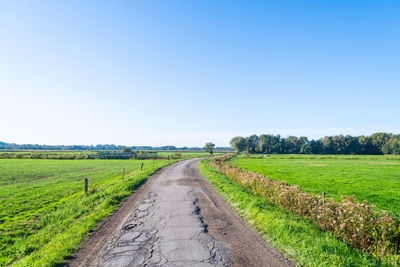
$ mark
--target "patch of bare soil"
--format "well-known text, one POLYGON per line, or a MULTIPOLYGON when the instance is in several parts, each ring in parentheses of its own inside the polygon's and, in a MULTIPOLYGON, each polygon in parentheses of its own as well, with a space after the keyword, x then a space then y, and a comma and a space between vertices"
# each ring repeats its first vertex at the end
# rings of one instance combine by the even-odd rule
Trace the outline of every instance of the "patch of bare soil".
POLYGON ((394 162, 388 162, 372 161, 362 161, 359 163, 365 163, 371 165, 400 165, 400 163, 394 162))
POLYGON ((328 165, 326 164, 322 164, 314 163, 316 164, 310 163, 305 164, 309 166, 322 167, 328 165))

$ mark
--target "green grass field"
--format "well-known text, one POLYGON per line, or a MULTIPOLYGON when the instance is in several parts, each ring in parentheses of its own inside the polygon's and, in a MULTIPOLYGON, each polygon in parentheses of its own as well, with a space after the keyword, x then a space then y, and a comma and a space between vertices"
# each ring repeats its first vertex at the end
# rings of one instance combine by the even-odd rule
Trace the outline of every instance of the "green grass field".
POLYGON ((65 160, 5 159, 0 161, 0 267, 13 263, 17 266, 52 266, 77 249, 84 236, 99 222, 113 211, 123 199, 127 196, 151 174, 156 170, 174 161, 156 160, 154 166, 152 160, 65 160), (84 178, 89 178, 89 195, 84 194, 84 178), (122 168, 125 168, 125 179, 121 179, 122 168), (145 167, 140 172, 140 166, 143 161, 145 167))
POLYGON ((334 237, 331 233, 321 231, 308 220, 293 213, 280 208, 270 203, 264 198, 256 196, 209 166, 209 159, 200 161, 199 166, 201 173, 207 180, 242 217, 268 241, 269 243, 282 252, 289 258, 294 259, 299 266, 391 266, 390 258, 387 262, 378 262, 375 258, 350 247, 350 246, 334 237))
POLYGON ((333 198, 339 201, 341 195, 349 196, 354 194, 359 201, 365 200, 381 209, 385 209, 394 216, 400 216, 400 156, 343 156, 337 155, 333 156, 313 155, 302 156, 300 155, 277 155, 267 156, 262 158, 258 155, 253 155, 248 158, 236 157, 231 162, 244 170, 257 172, 265 175, 271 179, 286 181, 292 185, 299 185, 301 190, 313 194, 321 195, 322 192, 326 192, 328 198, 333 198))

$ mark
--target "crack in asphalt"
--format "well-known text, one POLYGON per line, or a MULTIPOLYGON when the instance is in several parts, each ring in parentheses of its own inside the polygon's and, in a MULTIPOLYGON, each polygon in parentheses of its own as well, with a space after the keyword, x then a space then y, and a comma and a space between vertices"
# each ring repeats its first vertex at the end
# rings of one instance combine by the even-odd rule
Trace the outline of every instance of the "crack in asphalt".
POLYGON ((162 174, 151 186, 144 199, 140 201, 132 212, 126 219, 119 230, 115 232, 103 250, 96 265, 101 266, 207 266, 226 266, 230 263, 225 246, 208 234, 208 226, 200 215, 200 207, 193 187, 179 184, 179 180, 184 179, 185 164, 181 164, 170 171, 162 174))

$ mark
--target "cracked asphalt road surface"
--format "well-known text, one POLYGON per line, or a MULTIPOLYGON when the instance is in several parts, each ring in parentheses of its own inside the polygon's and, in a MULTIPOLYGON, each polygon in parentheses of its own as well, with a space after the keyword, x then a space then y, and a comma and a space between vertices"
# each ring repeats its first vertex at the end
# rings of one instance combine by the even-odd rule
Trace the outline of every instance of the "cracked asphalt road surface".
POLYGON ((293 262, 285 259, 282 254, 271 247, 239 217, 235 213, 231 208, 212 188, 198 172, 197 159, 179 162, 164 168, 159 172, 151 177, 144 185, 125 201, 119 209, 103 223, 97 229, 85 242, 82 250, 65 262, 66 266, 295 266, 293 262))

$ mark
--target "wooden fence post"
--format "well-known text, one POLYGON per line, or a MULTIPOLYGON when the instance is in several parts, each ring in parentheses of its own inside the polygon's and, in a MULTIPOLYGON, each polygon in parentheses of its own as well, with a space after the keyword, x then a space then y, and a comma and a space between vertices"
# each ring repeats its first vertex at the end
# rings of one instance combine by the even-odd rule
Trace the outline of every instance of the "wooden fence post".
POLYGON ((85 192, 87 195, 88 191, 88 180, 86 177, 84 181, 85 181, 85 192))
POLYGON ((322 199, 324 205, 325 203, 325 192, 322 192, 322 199))
POLYGON ((144 169, 143 168, 144 163, 142 163, 141 166, 140 170, 144 169))
POLYGON ((123 168, 122 176, 122 180, 124 178, 125 168, 123 168))

